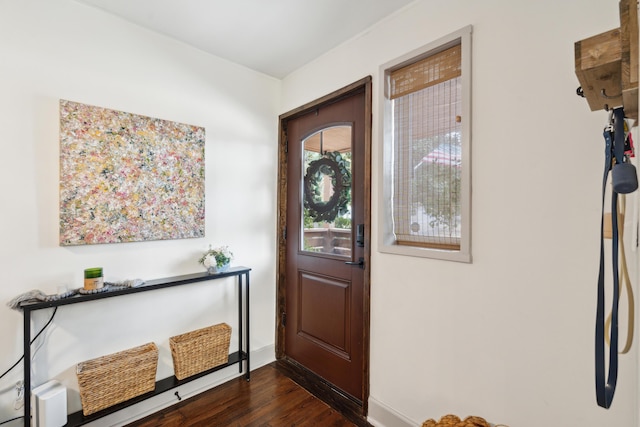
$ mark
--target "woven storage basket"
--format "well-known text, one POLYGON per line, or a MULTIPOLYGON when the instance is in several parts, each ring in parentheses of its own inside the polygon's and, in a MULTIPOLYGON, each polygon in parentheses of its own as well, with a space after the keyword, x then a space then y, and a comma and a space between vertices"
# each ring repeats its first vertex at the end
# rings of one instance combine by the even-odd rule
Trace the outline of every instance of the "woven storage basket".
MULTIPOLYGON (((422 424, 422 427, 489 427, 491 426, 484 418, 476 416, 469 416, 463 420, 462 420, 456 415, 449 414, 444 416, 437 422, 433 419, 429 419, 422 424)), ((508 427, 501 424, 494 427, 508 427)))
POLYGON ((158 348, 153 342, 144 345, 79 363, 76 372, 78 378, 79 388, 83 412, 85 416, 151 391, 155 390, 155 382, 158 359, 158 348))
POLYGON ((180 380, 228 362, 229 350, 231 331, 231 327, 224 323, 215 325, 196 330, 177 336, 171 337, 169 341, 174 365, 175 377, 180 380))

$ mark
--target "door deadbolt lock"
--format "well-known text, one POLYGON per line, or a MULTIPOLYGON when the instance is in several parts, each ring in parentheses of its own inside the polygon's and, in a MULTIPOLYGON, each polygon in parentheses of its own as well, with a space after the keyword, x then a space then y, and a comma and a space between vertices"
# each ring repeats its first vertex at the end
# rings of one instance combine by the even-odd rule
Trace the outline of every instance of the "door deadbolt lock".
POLYGON ((358 224, 356 228, 356 245, 359 247, 364 247, 365 240, 364 231, 364 224, 358 224))

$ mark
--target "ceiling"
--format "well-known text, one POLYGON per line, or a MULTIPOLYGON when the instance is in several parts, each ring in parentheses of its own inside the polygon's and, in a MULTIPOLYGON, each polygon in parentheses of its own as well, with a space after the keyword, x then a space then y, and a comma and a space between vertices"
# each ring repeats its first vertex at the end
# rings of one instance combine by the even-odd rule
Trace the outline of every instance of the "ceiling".
POLYGON ((365 31, 369 27, 415 0, 75 0, 80 3, 97 8, 210 53, 279 79, 283 78, 293 71, 333 48, 365 31))

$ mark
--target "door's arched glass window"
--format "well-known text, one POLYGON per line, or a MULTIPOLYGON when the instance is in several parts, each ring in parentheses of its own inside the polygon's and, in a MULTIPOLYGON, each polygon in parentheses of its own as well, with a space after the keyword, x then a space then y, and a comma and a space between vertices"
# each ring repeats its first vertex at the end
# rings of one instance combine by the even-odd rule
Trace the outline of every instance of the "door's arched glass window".
POLYGON ((303 158, 303 179, 302 221, 303 225, 301 247, 302 251, 350 257, 352 245, 351 178, 352 171, 351 167, 352 125, 338 125, 323 129, 302 140, 304 153, 303 158))

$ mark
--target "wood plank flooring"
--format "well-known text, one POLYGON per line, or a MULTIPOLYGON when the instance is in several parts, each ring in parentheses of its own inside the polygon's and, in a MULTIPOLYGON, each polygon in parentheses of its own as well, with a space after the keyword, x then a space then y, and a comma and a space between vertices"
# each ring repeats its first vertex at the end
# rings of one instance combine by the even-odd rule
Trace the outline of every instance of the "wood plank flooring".
POLYGON ((240 377, 128 425, 128 427, 186 427, 190 426, 207 427, 224 427, 228 426, 239 427, 279 427, 332 426, 337 427, 356 426, 338 412, 281 373, 272 365, 268 365, 251 372, 251 380, 247 382, 244 377, 240 377))

